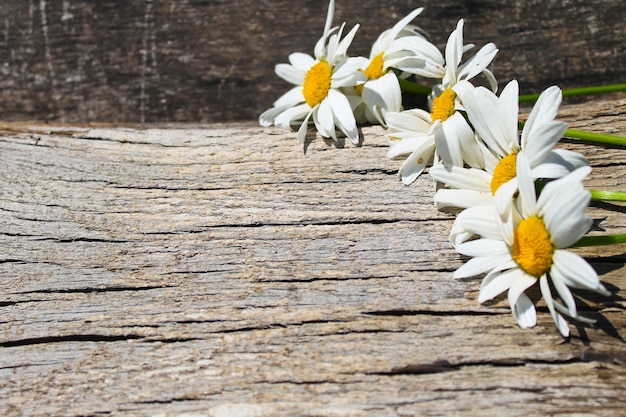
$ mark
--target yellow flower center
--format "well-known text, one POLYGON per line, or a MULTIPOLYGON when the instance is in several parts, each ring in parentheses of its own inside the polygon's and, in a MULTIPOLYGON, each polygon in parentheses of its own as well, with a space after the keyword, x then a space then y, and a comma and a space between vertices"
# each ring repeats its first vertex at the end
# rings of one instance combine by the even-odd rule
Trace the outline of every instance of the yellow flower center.
POLYGON ((553 255, 555 248, 545 227, 543 220, 537 216, 532 216, 522 220, 514 232, 513 258, 518 265, 525 271, 532 276, 539 277, 545 273, 551 268, 553 261, 553 255))
POLYGON ((447 88, 438 97, 434 98, 431 111, 431 117, 433 122, 437 120, 445 121, 455 113, 455 104, 456 94, 451 88, 447 88))
POLYGON ((323 60, 312 66, 306 74, 304 79, 303 90, 303 94, 306 102, 309 106, 313 107, 322 102, 327 97, 331 84, 332 71, 330 66, 327 61, 323 60))
POLYGON ((365 74, 368 80, 371 79, 375 79, 379 78, 385 74, 385 71, 383 71, 384 62, 383 58, 384 52, 381 52, 372 59, 369 65, 365 71, 365 74))
MULTIPOLYGON (((370 63, 364 72, 365 76, 366 76, 367 80, 376 79, 380 78, 387 72, 383 70, 384 62, 383 57, 384 51, 373 57, 370 63)), ((360 94, 362 92, 364 84, 360 84, 355 87, 360 94)))
POLYGON ((491 188, 492 195, 494 195, 500 186, 512 179, 516 177, 516 161, 517 153, 513 153, 508 155, 500 160, 500 161, 496 166, 494 170, 490 186, 491 188))

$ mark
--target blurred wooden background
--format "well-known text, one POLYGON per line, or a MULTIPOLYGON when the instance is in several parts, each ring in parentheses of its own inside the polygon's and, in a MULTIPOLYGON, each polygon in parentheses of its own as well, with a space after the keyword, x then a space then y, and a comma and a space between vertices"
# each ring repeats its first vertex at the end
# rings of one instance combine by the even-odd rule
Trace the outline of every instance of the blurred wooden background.
MULTIPOLYGON (((328 2, 317 0, 234 1, 180 0, 3 0, 0 6, 0 120, 49 120, 81 123, 99 121, 118 123, 156 122, 204 122, 253 120, 290 86, 273 73, 274 64, 286 61, 289 53, 299 51, 310 53, 323 28, 328 2)), ((338 0, 334 23, 362 24, 350 53, 354 55, 367 55, 371 44, 380 33, 416 7, 425 6, 425 12, 416 20, 430 35, 433 42, 442 47, 460 17, 466 20, 465 41, 480 45, 493 40, 501 50, 491 67, 501 83, 516 77, 525 93, 534 92, 553 84, 568 87, 621 82, 626 71, 626 10, 623 0, 588 1, 496 0, 466 1, 442 0, 408 1, 338 0)))

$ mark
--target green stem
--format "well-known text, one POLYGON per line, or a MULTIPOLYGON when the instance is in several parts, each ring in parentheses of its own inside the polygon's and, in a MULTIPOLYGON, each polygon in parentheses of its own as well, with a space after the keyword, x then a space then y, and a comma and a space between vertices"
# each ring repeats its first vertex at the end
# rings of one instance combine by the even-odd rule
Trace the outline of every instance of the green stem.
POLYGON ((626 234, 618 234, 614 235, 590 236, 583 236, 579 241, 575 243, 572 247, 584 247, 593 246, 610 245, 617 244, 626 243, 626 234))
POLYGON ((596 190, 590 190, 591 194, 592 200, 597 201, 611 201, 626 202, 626 193, 622 192, 616 192, 596 190))
MULTIPOLYGON (((588 132, 571 129, 567 129, 563 136, 567 138, 576 139, 587 142, 603 144, 608 144, 615 145, 626 146, 626 137, 605 134, 588 132)), ((518 128, 522 130, 526 122, 522 121, 518 121, 518 128)))
POLYGON ((622 146, 626 146, 626 137, 617 136, 604 134, 581 131, 569 129, 564 133, 564 137, 578 139, 584 141, 596 143, 618 145, 622 146))
POLYGON ((406 92, 411 93, 428 96, 432 92, 432 88, 427 86, 423 85, 404 79, 398 78, 401 89, 406 92))
MULTIPOLYGON (((626 91, 626 84, 615 84, 613 85, 601 86, 587 87, 567 89, 563 89, 562 92, 563 97, 580 96, 596 94, 600 94, 623 91, 626 91)), ((540 94, 529 94, 527 95, 519 95, 519 103, 531 103, 536 102, 540 94)))

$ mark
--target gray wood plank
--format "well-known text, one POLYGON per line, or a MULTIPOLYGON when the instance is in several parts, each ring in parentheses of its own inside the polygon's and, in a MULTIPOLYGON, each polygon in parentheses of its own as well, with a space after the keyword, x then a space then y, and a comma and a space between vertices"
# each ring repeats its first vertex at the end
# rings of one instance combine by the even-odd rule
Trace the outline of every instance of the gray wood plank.
MULTIPOLYGON (((536 328, 519 330, 504 299, 483 306, 476 302, 479 279, 453 280, 450 274, 465 261, 448 245, 447 234, 453 217, 434 208, 432 180, 425 174, 412 186, 404 187, 395 176, 400 161, 388 161, 381 127, 364 127, 364 147, 333 147, 311 133, 306 155, 292 133, 253 124, 163 125, 147 127, 6 123, 0 126, 0 295, 0 415, 46 415, 379 416, 432 415, 618 415, 625 407, 624 289, 626 285, 624 246, 578 249, 599 272, 601 280, 617 294, 610 298, 581 293, 582 311, 599 319, 596 327, 573 326, 570 340, 562 340, 542 302, 536 328)), ((574 127, 617 133, 626 131, 626 100, 614 99, 562 107, 561 117, 574 127)), ((598 189, 624 190, 626 157, 624 150, 567 142, 561 145, 585 153, 594 169, 587 184, 598 189)), ((626 233, 623 205, 590 208, 590 214, 608 233, 626 233)))

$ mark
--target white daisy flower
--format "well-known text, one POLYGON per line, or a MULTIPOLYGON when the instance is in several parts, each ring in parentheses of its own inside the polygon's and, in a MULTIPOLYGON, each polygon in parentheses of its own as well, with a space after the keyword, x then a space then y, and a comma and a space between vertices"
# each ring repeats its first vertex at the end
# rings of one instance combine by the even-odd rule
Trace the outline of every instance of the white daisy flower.
MULTIPOLYGON (((499 50, 491 43, 482 47, 477 54, 462 64, 463 53, 473 48, 473 44, 463 45, 463 20, 461 19, 447 41, 444 61, 439 52, 427 55, 420 74, 425 77, 441 79, 441 83, 434 87, 429 100, 431 109, 430 116, 431 127, 428 131, 407 129, 398 130, 389 119, 395 119, 391 112, 386 115, 387 123, 391 128, 388 137, 397 139, 391 142, 388 157, 392 158, 410 154, 399 170, 399 174, 404 184, 410 184, 419 176, 433 155, 432 142, 434 140, 438 157, 435 162, 439 159, 447 166, 456 166, 461 167, 466 164, 472 167, 483 168, 484 164, 482 155, 477 145, 473 131, 459 110, 463 110, 462 100, 458 98, 461 89, 474 89, 467 81, 480 74, 484 74, 489 82, 492 89, 497 89, 497 84, 494 76, 487 68, 499 50), (398 139, 410 141, 398 147, 398 139), (400 136, 396 135, 400 132, 407 132, 400 136)), ((427 119, 425 114, 419 114, 420 119, 427 119)))
POLYGON ((583 258, 565 249, 577 242, 590 228, 592 221, 584 212, 590 200, 590 193, 583 188, 582 181, 591 169, 587 166, 579 168, 563 178, 547 183, 537 199, 530 163, 524 152, 519 152, 516 157, 519 192, 516 202, 505 218, 496 213, 493 206, 478 206, 470 209, 473 213, 465 215, 462 219, 464 232, 479 235, 479 239, 457 245, 457 251, 472 258, 453 274, 456 279, 487 273, 481 283, 478 301, 483 303, 508 290, 508 299, 513 315, 522 329, 536 325, 536 311, 532 301, 524 292, 539 281, 541 293, 560 333, 565 337, 569 335, 569 328, 563 315, 588 323, 594 322, 578 314, 576 303, 570 288, 591 290, 604 295, 610 295, 609 291, 601 284, 595 271, 583 258))
POLYGON ((566 123, 555 120, 561 100, 561 90, 555 86, 549 88, 542 93, 532 110, 520 136, 518 126, 518 83, 513 79, 504 89, 499 98, 485 87, 469 88, 458 88, 467 115, 476 132, 485 164, 483 169, 436 165, 429 170, 430 175, 448 187, 439 189, 435 195, 435 202, 439 208, 450 207, 465 208, 483 204, 493 204, 496 191, 500 190, 495 202, 499 212, 504 213, 518 187, 516 175, 516 154, 523 150, 530 161, 533 179, 556 179, 564 176, 575 169, 588 164, 586 158, 575 152, 554 148, 568 127, 566 123))
POLYGON ((314 50, 314 57, 303 53, 294 53, 289 56, 289 64, 280 64, 276 66, 276 74, 296 86, 279 98, 270 109, 260 115, 259 121, 262 126, 276 125, 290 130, 293 124, 300 123, 297 136, 299 143, 304 142, 308 127, 309 120, 312 118, 318 132, 325 137, 337 139, 336 128, 340 130, 356 145, 359 141, 359 134, 353 112, 349 100, 341 90, 342 87, 354 86, 362 80, 363 74, 358 71, 366 58, 360 57, 347 57, 347 51, 358 28, 358 24, 341 40, 345 23, 338 28, 331 28, 334 11, 334 0, 330 0, 323 35, 316 44, 314 50))
MULTIPOLYGON (((409 155, 399 169, 398 175, 404 184, 408 185, 415 181, 423 171, 429 162, 441 160, 446 166, 462 166, 466 163, 471 166, 483 167, 484 163, 481 151, 478 147, 473 130, 459 111, 461 107, 456 94, 457 85, 443 93, 435 99, 430 113, 420 109, 413 109, 397 113, 390 112, 386 114, 388 129, 386 133, 390 147, 387 156, 393 158, 409 155)), ((458 87, 467 87, 464 83, 458 87)))
POLYGON ((398 78, 405 78, 411 74, 431 73, 433 68, 426 68, 427 65, 434 65, 439 69, 443 70, 443 58, 436 47, 426 39, 423 31, 418 26, 408 24, 422 12, 424 8, 418 8, 401 20, 390 29, 383 32, 374 43, 371 49, 369 58, 361 69, 366 78, 365 83, 358 85, 356 89, 361 95, 363 103, 364 118, 371 123, 378 123, 386 127, 385 114, 389 112, 399 112, 402 108, 402 100, 400 84, 398 78))

